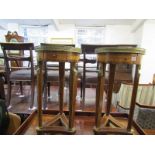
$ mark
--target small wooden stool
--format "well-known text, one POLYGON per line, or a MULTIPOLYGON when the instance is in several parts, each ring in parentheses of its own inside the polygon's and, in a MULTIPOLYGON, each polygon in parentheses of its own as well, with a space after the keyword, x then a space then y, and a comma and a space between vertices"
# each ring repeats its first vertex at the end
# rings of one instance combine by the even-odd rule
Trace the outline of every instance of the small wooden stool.
POLYGON ((74 115, 76 98, 77 88, 77 71, 76 64, 78 61, 80 57, 80 49, 68 46, 62 46, 46 44, 36 48, 36 52, 38 52, 38 69, 37 73, 38 79, 38 85, 37 83, 38 89, 38 122, 37 133, 40 134, 47 133, 51 133, 56 134, 54 133, 69 134, 73 134, 75 133, 74 122, 74 115), (45 61, 54 61, 59 62, 59 81, 60 79, 59 86, 59 100, 60 104, 59 109, 59 113, 53 118, 48 122, 43 125, 42 116, 42 94, 43 76, 42 72, 43 68, 43 65, 45 61), (64 80, 65 66, 65 62, 70 62, 71 66, 70 67, 70 73, 69 94, 69 121, 67 118, 64 112, 63 111, 63 106, 64 86, 64 80), (57 123, 58 125, 55 124, 57 123))
POLYGON ((132 129, 132 124, 135 105, 137 90, 140 75, 139 72, 141 60, 144 53, 144 49, 139 48, 127 47, 110 47, 108 48, 98 48, 94 51, 97 53, 97 60, 99 63, 98 84, 96 91, 96 112, 95 125, 94 130, 95 134, 132 134, 131 127, 132 129), (136 65, 135 74, 133 82, 133 89, 131 103, 128 119, 127 128, 123 125, 115 118, 110 114, 112 96, 113 86, 114 82, 115 70, 117 64, 134 64, 136 65), (107 105, 105 113, 103 117, 104 124, 101 124, 101 120, 102 116, 101 117, 103 98, 104 84, 105 72, 106 64, 109 64, 109 80, 108 84, 107 101, 107 105))

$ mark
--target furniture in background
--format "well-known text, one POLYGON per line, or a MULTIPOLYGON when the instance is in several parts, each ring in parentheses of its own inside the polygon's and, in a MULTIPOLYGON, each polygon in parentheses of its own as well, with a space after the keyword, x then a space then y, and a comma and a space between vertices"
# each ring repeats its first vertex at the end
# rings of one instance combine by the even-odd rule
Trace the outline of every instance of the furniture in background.
POLYGON ((80 57, 80 50, 76 48, 72 47, 64 46, 57 47, 50 45, 46 45, 48 46, 41 46, 35 49, 38 54, 38 73, 37 71, 38 78, 37 82, 38 88, 38 125, 37 132, 38 134, 49 133, 60 133, 67 134, 65 133, 71 134, 75 133, 74 122, 74 115, 76 98, 77 86, 77 69, 76 64, 78 61, 80 57), (51 119, 51 121, 43 123, 42 104, 42 93, 43 73, 43 65, 45 61, 59 62, 59 109, 59 113, 51 119), (69 92, 69 121, 67 118, 63 110, 64 96, 64 88, 65 68, 65 62, 69 62, 70 63, 69 92), (58 123, 58 125, 55 124, 58 123))
POLYGON ((35 81, 35 75, 33 61, 33 56, 32 52, 34 48, 34 47, 33 43, 0 43, 4 55, 5 69, 6 75, 8 88, 7 89, 7 106, 10 107, 11 107, 10 103, 11 97, 11 83, 13 82, 30 81, 31 83, 31 100, 30 109, 33 108, 34 102, 35 81), (27 50, 25 51, 29 52, 29 56, 17 55, 11 55, 8 53, 11 49, 12 51, 16 50, 21 51, 27 50), (18 65, 18 63, 17 64, 17 66, 13 66, 12 67, 11 62, 16 62, 27 62, 27 67, 26 65, 22 66, 18 65))
POLYGON ((136 105, 135 111, 137 114, 136 120, 135 120, 140 126, 141 127, 144 129, 150 130, 150 129, 154 130, 155 128, 155 105, 147 106, 149 105, 142 105, 138 103, 136 105))
POLYGON ((95 55, 94 50, 96 48, 101 46, 97 45, 94 45, 82 44, 81 47, 82 52, 83 56, 84 57, 80 60, 82 63, 82 67, 80 64, 78 67, 79 69, 82 73, 81 93, 82 101, 82 109, 84 109, 85 103, 85 93, 86 85, 89 83, 94 84, 98 81, 96 81, 97 77, 97 64, 95 55))
MULTIPOLYGON (((118 111, 121 112, 127 112, 129 110, 131 102, 132 92, 133 88, 133 84, 131 83, 122 83, 120 88, 119 92, 115 94, 114 92, 113 94, 113 98, 114 96, 116 97, 114 102, 116 103, 114 103, 116 106, 118 111)), ((152 103, 153 95, 153 91, 154 85, 152 84, 138 84, 138 88, 137 92, 136 103, 140 103, 142 105, 151 105, 152 103)))
MULTIPOLYGON (((134 119, 142 128, 147 129, 155 129, 155 88, 154 84, 139 84, 138 87, 136 100, 136 104, 134 112, 134 119)), ((117 103, 117 111, 123 113, 129 113, 129 109, 130 107, 133 84, 129 83, 122 83, 119 92, 116 94, 112 94, 116 96, 115 100, 117 103)))
MULTIPOLYGON (((5 35, 6 42, 24 42, 24 37, 18 35, 18 33, 16 31, 12 32, 8 31, 7 35, 5 35)), ((21 54, 21 53, 20 52, 20 54, 21 54)))
MULTIPOLYGON (((20 42, 23 43, 24 41, 24 37, 19 35, 18 34, 15 30, 14 32, 8 31, 7 35, 5 35, 5 38, 6 42, 11 42, 16 43, 20 42)), ((8 53, 11 57, 11 55, 18 56, 24 56, 24 51, 20 50, 22 51, 16 50, 12 50, 14 51, 9 50, 8 53)), ((11 61, 11 66, 14 67, 20 66, 21 67, 23 66, 23 62, 17 60, 15 61, 11 61)), ((22 81, 19 82, 20 85, 20 89, 21 95, 20 95, 22 98, 23 94, 23 88, 22 81)))
POLYGON ((95 50, 97 54, 97 60, 99 63, 98 82, 96 92, 96 115, 94 131, 97 134, 132 134, 133 117, 136 100, 137 91, 138 87, 139 75, 140 64, 141 62, 142 54, 144 54, 144 49, 129 47, 107 47, 105 48, 98 48, 95 50), (133 82, 133 86, 131 102, 130 106, 129 115, 127 121, 127 126, 124 125, 119 122, 116 117, 113 117, 110 112, 111 110, 112 98, 112 94, 113 90, 115 73, 117 63, 118 64, 135 64, 136 69, 135 70, 135 74, 133 82), (103 95, 104 88, 105 74, 105 69, 107 64, 109 64, 109 75, 108 84, 107 97, 107 101, 106 110, 103 119, 101 114, 102 113, 103 95))

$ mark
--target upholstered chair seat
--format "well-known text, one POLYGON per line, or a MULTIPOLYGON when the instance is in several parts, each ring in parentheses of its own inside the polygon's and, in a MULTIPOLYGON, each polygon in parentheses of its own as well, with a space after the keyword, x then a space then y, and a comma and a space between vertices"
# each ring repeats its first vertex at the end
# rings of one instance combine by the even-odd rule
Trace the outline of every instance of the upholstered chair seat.
MULTIPOLYGON (((11 72, 10 77, 10 78, 13 82, 14 79, 15 81, 20 80, 18 81, 23 80, 27 80, 25 81, 30 80, 31 80, 31 70, 25 70, 21 69, 23 70, 19 70, 11 72)), ((36 72, 35 70, 34 75, 36 78, 36 72)))

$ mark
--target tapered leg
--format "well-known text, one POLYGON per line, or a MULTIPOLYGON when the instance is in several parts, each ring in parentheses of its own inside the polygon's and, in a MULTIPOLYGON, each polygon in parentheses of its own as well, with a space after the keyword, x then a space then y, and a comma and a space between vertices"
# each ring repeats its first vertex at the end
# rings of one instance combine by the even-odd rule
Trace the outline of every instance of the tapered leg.
POLYGON ((140 75, 139 73, 140 67, 140 65, 136 65, 135 75, 134 80, 133 87, 134 85, 132 93, 131 105, 130 108, 128 121, 127 130, 130 131, 132 126, 134 112, 136 99, 137 92, 139 79, 140 75))
POLYGON ((47 83, 48 87, 47 85, 48 89, 48 97, 50 97, 50 82, 47 83))
POLYGON ((38 65, 37 76, 37 89, 38 93, 36 94, 38 94, 37 98, 38 102, 38 126, 39 128, 42 127, 42 86, 43 76, 42 72, 43 66, 43 62, 42 61, 38 61, 38 65))
POLYGON ((47 107, 47 83, 44 83, 43 90, 44 95, 43 100, 43 109, 45 110, 47 107))
POLYGON ((83 94, 83 82, 81 77, 80 84, 80 96, 82 100, 83 94))
POLYGON ((100 65, 98 75, 98 81, 96 91, 96 112, 95 123, 95 127, 98 128, 100 127, 100 125, 102 110, 103 98, 104 86, 105 68, 106 64, 104 64, 100 63, 100 65))
POLYGON ((34 101, 35 87, 35 81, 34 78, 31 82, 31 100, 30 109, 32 109, 34 105, 34 101))
POLYGON ((85 62, 82 63, 84 63, 83 67, 83 71, 82 84, 82 93, 83 91, 82 96, 82 110, 84 110, 85 104, 85 95, 86 83, 85 85, 86 80, 85 82, 86 73, 85 68, 86 70, 86 66, 85 62))
POLYGON ((45 69, 44 75, 43 88, 44 97, 43 98, 43 109, 46 109, 47 107, 47 75, 48 77, 47 73, 48 75, 47 70, 47 66, 45 61, 44 66, 44 71, 45 69))
POLYGON ((59 106, 60 114, 64 113, 63 112, 64 100, 64 82, 65 78, 64 80, 65 66, 65 62, 59 62, 59 98, 60 108, 59 106))
POLYGON ((109 115, 110 114, 111 106, 112 94, 114 81, 115 73, 116 64, 110 64, 109 73, 110 76, 109 77, 108 87, 107 98, 107 104, 106 111, 106 115, 109 115))
POLYGON ((7 94, 7 107, 10 108, 11 106, 11 102, 10 104, 11 100, 11 83, 12 82, 8 81, 8 85, 7 94))
POLYGON ((20 82, 20 90, 22 96, 23 94, 23 84, 21 80, 20 82))
POLYGON ((77 74, 76 63, 74 62, 71 63, 70 76, 70 84, 69 95, 70 93, 69 98, 69 130, 74 130, 74 122, 75 104, 76 100, 77 88, 77 74))

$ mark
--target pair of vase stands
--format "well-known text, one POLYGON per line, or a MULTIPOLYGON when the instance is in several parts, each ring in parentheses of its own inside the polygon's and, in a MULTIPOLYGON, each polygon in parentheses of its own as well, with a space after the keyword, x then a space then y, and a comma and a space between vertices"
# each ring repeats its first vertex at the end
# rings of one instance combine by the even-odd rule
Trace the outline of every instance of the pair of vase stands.
MULTIPOLYGON (((139 73, 140 68, 141 64, 141 60, 145 50, 140 48, 130 47, 116 47, 98 48, 94 51, 97 55, 97 60, 99 64, 98 81, 96 91, 96 106, 95 121, 94 134, 133 134, 132 127, 134 110, 135 106, 136 96, 140 74, 139 73), (119 64, 131 64, 136 66, 135 72, 133 80, 133 89, 130 109, 129 114, 127 120, 127 125, 122 124, 119 120, 110 113, 114 80, 116 65, 119 64), (109 76, 108 83, 107 100, 106 109, 104 114, 102 117, 102 109, 103 99, 104 85, 105 69, 107 64, 109 64, 109 76)), ((37 78, 38 82, 37 86, 38 90, 38 121, 37 134, 43 134, 47 133, 54 134, 75 134, 76 130, 74 126, 75 108, 77 88, 77 69, 76 65, 80 58, 80 49, 68 46, 52 45, 48 44, 46 45, 42 45, 36 48, 36 52, 38 52, 38 63, 37 78), (43 74, 43 65, 45 61, 59 62, 59 113, 53 117, 52 117, 50 121, 45 123, 43 122, 42 101, 42 96, 43 74), (70 62, 69 92, 69 114, 67 118, 63 110, 64 102, 63 95, 64 97, 64 86, 65 62, 70 62)))

